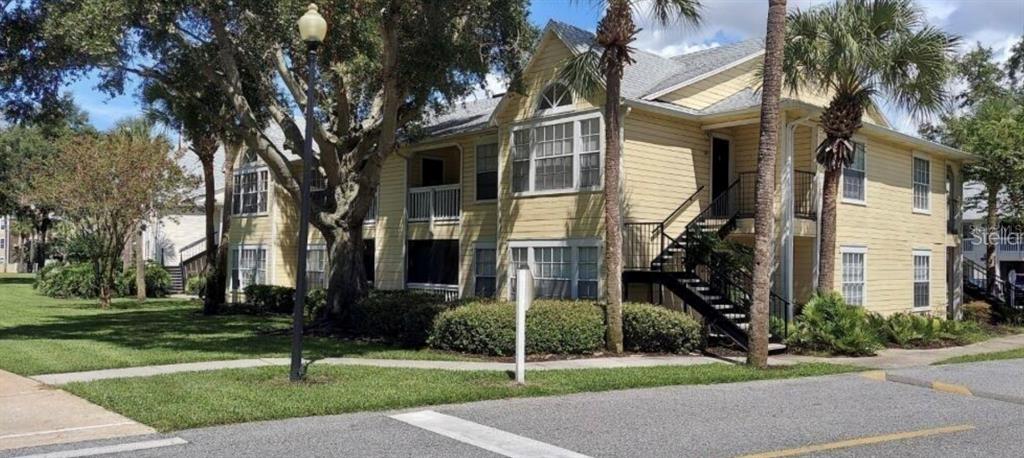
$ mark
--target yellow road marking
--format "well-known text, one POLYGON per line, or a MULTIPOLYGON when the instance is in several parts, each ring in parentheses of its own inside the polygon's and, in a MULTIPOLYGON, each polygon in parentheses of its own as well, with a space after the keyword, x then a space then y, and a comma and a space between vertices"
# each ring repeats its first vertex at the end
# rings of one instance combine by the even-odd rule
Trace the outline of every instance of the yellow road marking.
POLYGON ((875 371, 871 371, 861 372, 861 376, 865 378, 877 381, 886 381, 886 375, 885 371, 877 370, 875 371))
POLYGON ((973 393, 966 386, 953 384, 937 381, 932 381, 932 389, 937 391, 968 396, 973 396, 973 393))
POLYGON ((864 437, 828 443, 747 455, 740 458, 766 458, 787 457, 839 449, 877 444, 887 442, 944 434, 956 433, 976 429, 972 424, 959 425, 912 431, 881 435, 864 437))

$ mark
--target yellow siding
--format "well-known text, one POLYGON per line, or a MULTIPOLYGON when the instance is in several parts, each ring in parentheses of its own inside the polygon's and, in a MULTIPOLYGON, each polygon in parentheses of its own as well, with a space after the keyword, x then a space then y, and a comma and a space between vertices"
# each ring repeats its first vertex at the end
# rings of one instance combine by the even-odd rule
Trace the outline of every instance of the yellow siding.
POLYGON ((378 216, 376 224, 375 249, 375 287, 382 289, 399 289, 404 287, 405 273, 405 219, 407 163, 404 157, 394 154, 385 161, 382 168, 378 200, 378 216))
MULTIPOLYGON (((913 304, 913 287, 912 252, 916 249, 931 250, 931 278, 930 285, 931 312, 942 315, 946 305, 946 224, 945 169, 947 161, 937 156, 931 156, 931 214, 915 214, 912 209, 912 151, 868 137, 867 142, 867 181, 866 206, 841 202, 841 191, 837 215, 837 243, 835 288, 841 291, 842 271, 840 248, 845 245, 867 246, 867 278, 866 305, 870 310, 886 314, 901 311, 909 311, 913 304)), ((950 161, 956 171, 960 167, 950 161)))

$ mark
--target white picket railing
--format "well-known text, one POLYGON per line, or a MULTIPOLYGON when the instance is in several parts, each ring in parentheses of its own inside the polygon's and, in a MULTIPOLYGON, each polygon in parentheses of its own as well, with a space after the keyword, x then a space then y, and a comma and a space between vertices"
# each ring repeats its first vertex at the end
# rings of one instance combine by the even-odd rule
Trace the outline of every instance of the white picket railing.
POLYGON ((449 185, 409 188, 408 195, 408 220, 412 222, 433 221, 454 221, 459 219, 461 211, 460 184, 449 185))
POLYGON ((454 301, 459 299, 459 285, 440 284, 420 283, 407 283, 407 289, 424 291, 443 296, 445 301, 454 301))

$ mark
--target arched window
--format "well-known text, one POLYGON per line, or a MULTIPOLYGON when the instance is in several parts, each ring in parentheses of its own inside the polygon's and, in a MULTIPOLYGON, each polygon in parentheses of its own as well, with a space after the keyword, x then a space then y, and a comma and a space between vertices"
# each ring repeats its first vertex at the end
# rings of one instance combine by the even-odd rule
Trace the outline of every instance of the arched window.
POLYGON ((553 83, 546 88, 542 93, 538 106, 538 111, 547 110, 572 104, 572 95, 567 86, 561 83, 553 83))

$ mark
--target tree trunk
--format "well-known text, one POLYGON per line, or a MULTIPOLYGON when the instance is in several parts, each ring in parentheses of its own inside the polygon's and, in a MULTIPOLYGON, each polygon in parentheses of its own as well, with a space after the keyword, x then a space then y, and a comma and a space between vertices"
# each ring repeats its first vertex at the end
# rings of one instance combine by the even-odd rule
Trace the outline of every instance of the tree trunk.
POLYGON ((998 276, 997 271, 998 260, 997 251, 997 241, 1000 228, 999 213, 998 208, 999 200, 998 196, 1001 186, 999 182, 986 182, 986 188, 987 196, 986 201, 987 205, 986 214, 986 235, 985 239, 986 247, 985 257, 987 288, 989 295, 997 298, 1000 292, 997 281, 998 276))
MULTIPOLYGON (((214 159, 218 142, 214 139, 210 141, 198 142, 196 153, 200 160, 203 169, 204 185, 205 246, 205 272, 199 273, 210 278, 209 272, 214 269, 217 261, 216 196, 214 170, 214 159)), ((211 295, 207 294, 204 299, 203 315, 212 315, 218 312, 220 302, 214 301, 211 295)), ((225 184, 231 178, 225 177, 225 184)))
POLYGON ((114 286, 113 281, 114 263, 118 256, 116 255, 107 255, 109 259, 100 261, 99 289, 99 295, 100 305, 102 309, 109 309, 113 294, 113 290, 114 286))
POLYGON ((826 169, 824 176, 824 182, 822 194, 822 207, 821 211, 818 284, 818 292, 832 292, 835 275, 836 251, 836 218, 841 168, 839 169, 826 169))
POLYGON ((145 225, 141 225, 136 233, 134 246, 135 268, 136 273, 135 277, 136 287, 136 299, 141 302, 146 300, 146 292, 145 269, 146 265, 143 252, 143 233, 145 229, 145 225))
POLYGON ((618 61, 610 63, 606 68, 605 133, 605 157, 603 187, 603 196, 605 232, 604 265, 606 292, 606 350, 612 353, 620 353, 624 351, 622 322, 622 243, 619 184, 620 178, 621 147, 620 130, 620 105, 621 81, 623 73, 623 63, 618 61))
POLYGON ((766 368, 768 356, 770 300, 771 294, 772 246, 774 238, 774 196, 779 125, 779 102, 782 80, 782 58, 785 28, 786 0, 770 0, 768 13, 760 121, 760 133, 757 164, 755 225, 755 244, 753 274, 753 302, 750 314, 750 327, 747 363, 759 368, 766 368))
POLYGON ((220 240, 216 248, 216 256, 213 263, 207 266, 208 273, 205 291, 204 312, 208 309, 205 304, 212 303, 216 309, 222 304, 226 303, 227 275, 228 262, 230 250, 230 241, 229 234, 232 220, 232 216, 234 179, 233 175, 235 162, 242 148, 242 143, 229 144, 225 143, 224 147, 225 155, 223 168, 224 178, 223 201, 221 212, 220 240))
POLYGON ((355 230, 349 230, 344 227, 339 227, 332 230, 322 230, 329 253, 329 274, 327 296, 327 302, 324 310, 320 311, 320 321, 325 321, 335 326, 344 326, 348 312, 354 304, 366 296, 368 288, 363 260, 364 245, 361 226, 355 230))

